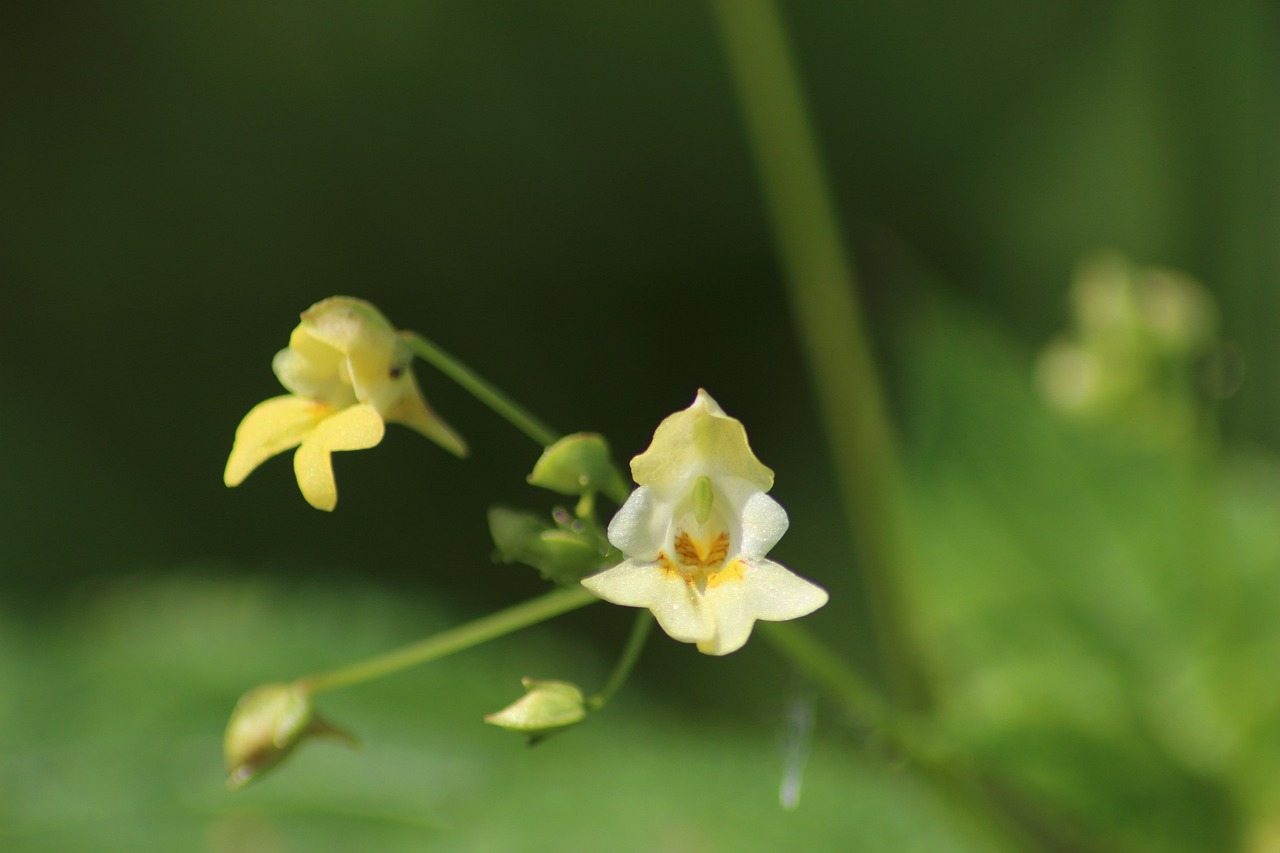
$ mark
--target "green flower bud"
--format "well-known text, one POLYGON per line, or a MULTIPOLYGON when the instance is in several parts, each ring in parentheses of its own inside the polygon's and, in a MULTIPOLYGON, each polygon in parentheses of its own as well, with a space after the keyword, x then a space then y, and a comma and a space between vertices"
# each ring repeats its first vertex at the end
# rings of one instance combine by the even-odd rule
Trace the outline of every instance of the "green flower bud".
POLYGON ((611 461, 607 444, 600 435, 592 433, 578 433, 563 438, 545 449, 528 478, 529 483, 564 495, 578 495, 590 492, 601 492, 612 488, 625 491, 625 484, 611 461))
POLYGON ((586 716, 586 701, 580 688, 569 682, 526 678, 521 681, 527 693, 515 702, 502 710, 484 717, 485 722, 513 731, 529 735, 531 745, 552 734, 581 722, 586 716))
POLYGON ((489 510, 488 518, 491 534, 497 547, 499 559, 506 563, 520 563, 537 569, 545 578, 561 583, 571 583, 602 568, 608 561, 607 553, 584 532, 571 527, 553 527, 532 514, 495 506, 489 510))
POLYGON ((237 790, 276 766, 293 752, 302 741, 317 735, 333 735, 354 744, 354 739, 348 734, 333 727, 314 715, 309 694, 297 684, 269 684, 246 693, 237 704, 226 729, 224 743, 229 789, 237 790))

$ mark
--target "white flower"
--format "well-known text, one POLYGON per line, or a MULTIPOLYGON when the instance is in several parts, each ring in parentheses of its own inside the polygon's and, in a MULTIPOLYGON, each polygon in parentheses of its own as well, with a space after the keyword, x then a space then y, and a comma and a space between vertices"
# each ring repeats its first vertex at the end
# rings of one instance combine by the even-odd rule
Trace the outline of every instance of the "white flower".
POLYGON ((773 486, 773 472, 755 459, 741 423, 726 415, 706 391, 700 389, 692 406, 665 419, 657 429, 650 447, 631 461, 632 476, 638 485, 607 528, 609 541, 628 558, 623 563, 582 580, 584 587, 611 603, 650 609, 665 632, 678 641, 696 643, 703 653, 723 656, 745 645, 755 620, 784 621, 807 615, 827 603, 827 592, 765 557, 789 527, 787 514, 766 492, 773 486))

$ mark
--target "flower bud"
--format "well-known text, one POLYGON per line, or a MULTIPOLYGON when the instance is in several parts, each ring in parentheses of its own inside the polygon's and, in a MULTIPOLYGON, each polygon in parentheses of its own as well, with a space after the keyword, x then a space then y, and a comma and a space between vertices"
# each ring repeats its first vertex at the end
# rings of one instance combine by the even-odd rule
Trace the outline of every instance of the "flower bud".
POLYGON ((563 438, 546 448, 527 479, 529 483, 564 495, 576 495, 613 489, 625 491, 625 483, 611 461, 608 446, 600 435, 592 433, 578 433, 563 438))
POLYGON ((513 731, 529 735, 531 745, 552 734, 581 722, 586 716, 586 701, 580 688, 569 682, 526 678, 521 681, 527 693, 515 702, 502 710, 484 717, 485 722, 513 731))
POLYGON ((314 715, 309 694, 297 684, 269 684, 246 693, 237 704, 226 729, 224 747, 228 775, 227 784, 231 790, 239 789, 280 763, 304 740, 317 735, 333 735, 354 744, 354 739, 348 734, 330 725, 314 715))
POLYGON ((535 515, 496 506, 490 509, 488 517, 491 534, 497 547, 499 559, 506 563, 520 563, 537 569, 545 578, 561 583, 571 583, 602 568, 609 560, 601 545, 590 540, 585 530, 577 530, 572 526, 559 528, 548 525, 535 515))

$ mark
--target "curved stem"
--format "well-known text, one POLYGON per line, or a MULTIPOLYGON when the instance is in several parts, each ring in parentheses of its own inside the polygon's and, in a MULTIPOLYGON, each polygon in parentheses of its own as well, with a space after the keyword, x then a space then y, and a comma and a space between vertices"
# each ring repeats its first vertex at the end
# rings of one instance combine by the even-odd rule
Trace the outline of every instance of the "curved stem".
POLYGON ((305 677, 296 682, 299 687, 312 694, 366 682, 424 663, 438 659, 547 620, 600 600, 584 588, 576 586, 554 591, 364 661, 328 672, 305 677))
POLYGON ((643 649, 652 628, 654 620, 649 610, 641 610, 637 615, 624 650, 608 680, 602 689, 586 700, 589 710, 596 711, 603 707, 616 693, 628 678, 643 649))
POLYGON ((401 336, 413 350, 415 354, 438 369, 542 447, 552 445, 559 437, 553 430, 457 359, 418 333, 410 331, 401 331, 401 336))

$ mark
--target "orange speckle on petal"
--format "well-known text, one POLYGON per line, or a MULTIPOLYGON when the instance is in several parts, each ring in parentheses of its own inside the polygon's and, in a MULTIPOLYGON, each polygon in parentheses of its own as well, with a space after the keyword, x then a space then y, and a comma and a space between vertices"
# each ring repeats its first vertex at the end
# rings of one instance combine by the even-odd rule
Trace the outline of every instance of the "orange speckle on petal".
POLYGON ((677 537, 674 544, 675 550, 682 565, 694 568, 718 568, 727 556, 729 549, 729 536, 727 532, 722 532, 704 549, 703 543, 693 539, 687 532, 682 531, 677 537))
POLYGON ((674 566, 664 552, 660 551, 656 561, 657 569, 667 575, 673 575, 683 577, 683 573, 678 568, 674 566))

